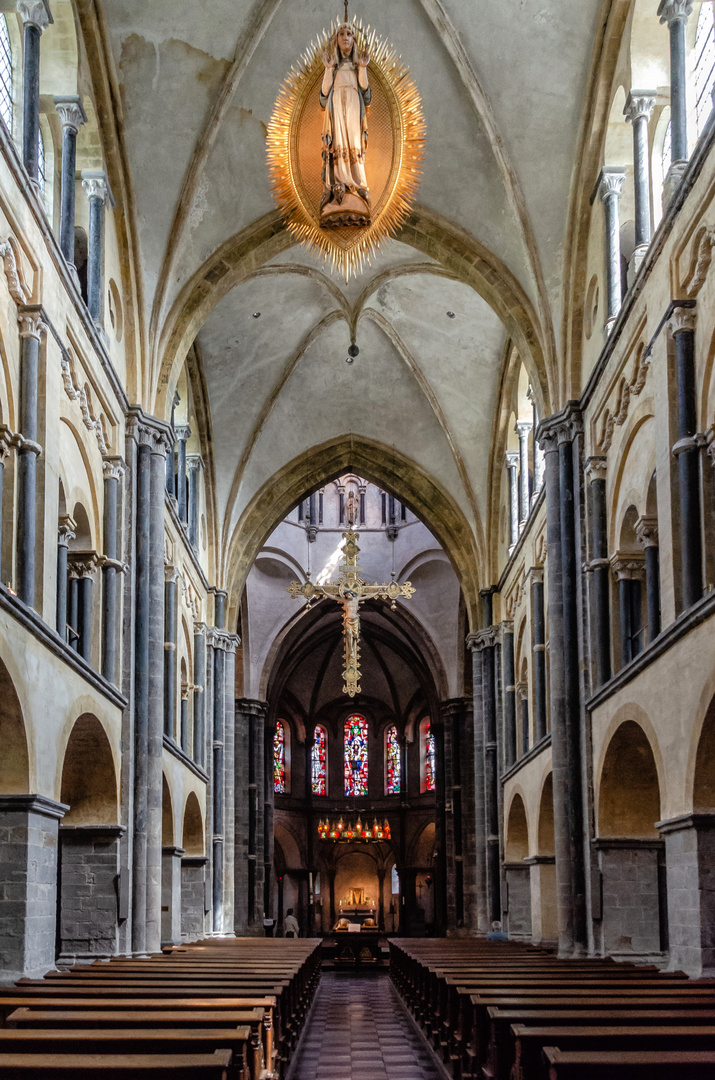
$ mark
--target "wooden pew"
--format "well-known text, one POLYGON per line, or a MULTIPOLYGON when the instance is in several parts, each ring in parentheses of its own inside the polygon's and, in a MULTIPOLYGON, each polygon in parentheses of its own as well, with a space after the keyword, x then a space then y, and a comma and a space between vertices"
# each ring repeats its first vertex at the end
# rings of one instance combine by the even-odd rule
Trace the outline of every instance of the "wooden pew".
POLYGON ((554 1047, 548 1047, 543 1050, 548 1080, 711 1080, 715 1074, 715 1051, 591 1051, 563 1051, 554 1047))
POLYGON ((0 1054, 0 1075, 5 1080, 74 1080, 77 1076, 85 1080, 103 1080, 108 1077, 118 1080, 227 1080, 231 1057, 231 1050, 218 1050, 211 1054, 149 1054, 106 1055, 102 1054, 0 1054))

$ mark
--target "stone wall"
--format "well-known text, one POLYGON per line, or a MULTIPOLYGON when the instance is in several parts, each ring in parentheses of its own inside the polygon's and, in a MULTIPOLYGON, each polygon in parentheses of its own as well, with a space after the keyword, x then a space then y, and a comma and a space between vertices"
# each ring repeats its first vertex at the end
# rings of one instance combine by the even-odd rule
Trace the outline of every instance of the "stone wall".
POLYGON ((122 831, 119 827, 69 825, 60 827, 60 880, 59 959, 69 961, 76 957, 109 957, 116 954, 118 939, 118 905, 119 837, 122 831))

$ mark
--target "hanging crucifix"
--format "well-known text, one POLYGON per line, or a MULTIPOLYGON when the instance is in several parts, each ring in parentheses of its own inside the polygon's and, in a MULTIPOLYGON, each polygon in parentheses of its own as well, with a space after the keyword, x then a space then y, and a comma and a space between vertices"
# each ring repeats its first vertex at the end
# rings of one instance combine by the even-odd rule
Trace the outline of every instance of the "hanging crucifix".
POLYGON ((360 657, 359 641, 360 637, 359 607, 367 598, 376 597, 390 600, 393 611, 399 596, 409 600, 416 590, 409 581, 402 584, 396 582, 367 584, 362 578, 359 563, 359 548, 356 542, 359 534, 353 530, 354 515, 348 515, 349 528, 343 535, 345 542, 342 548, 343 558, 340 574, 336 582, 317 585, 308 580, 304 583, 293 581, 287 589, 293 599, 301 595, 307 599, 309 607, 313 599, 331 598, 343 605, 344 664, 343 679, 345 684, 342 691, 352 697, 361 692, 359 663, 360 657))

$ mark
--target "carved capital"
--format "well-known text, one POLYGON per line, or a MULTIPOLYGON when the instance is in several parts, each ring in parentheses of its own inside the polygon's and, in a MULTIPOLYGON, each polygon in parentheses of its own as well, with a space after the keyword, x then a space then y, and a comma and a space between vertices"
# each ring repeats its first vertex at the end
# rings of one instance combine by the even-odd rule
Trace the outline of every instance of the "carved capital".
POLYGON ((528 572, 532 583, 543 583, 544 579, 544 566, 532 566, 528 572))
POLYGON ((497 643, 498 633, 498 628, 493 626, 468 635, 466 640, 468 648, 472 651, 481 651, 485 648, 492 647, 497 643))
POLYGON ((599 197, 603 203, 611 196, 619 197, 621 193, 625 177, 626 170, 622 167, 604 167, 600 174, 597 186, 599 197))
POLYGON ((72 576, 78 578, 87 578, 93 576, 99 564, 100 560, 98 554, 93 551, 73 551, 69 553, 69 568, 72 576))
POLYGON ((517 420, 514 430, 520 440, 531 432, 533 425, 533 420, 517 420))
POLYGON ((103 473, 104 479, 113 479, 120 480, 126 470, 126 465, 123 459, 117 456, 108 456, 103 459, 103 473))
POLYGON ((587 459, 584 471, 585 476, 588 481, 601 480, 606 480, 607 472, 607 460, 606 456, 597 455, 599 456, 592 456, 587 459))
POLYGON ((540 422, 537 429, 536 438, 544 454, 556 451, 559 445, 566 441, 571 441, 583 432, 582 413, 578 401, 569 401, 564 409, 540 422))
POLYGON ((21 19, 24 25, 33 25, 42 33, 54 21, 50 9, 49 0, 17 0, 17 12, 21 19))
POLYGON ((506 468, 510 470, 513 469, 517 469, 519 464, 519 455, 518 451, 507 451, 505 455, 506 468))
POLYGON ((673 336, 679 333, 686 331, 695 332, 696 324, 696 309, 693 305, 686 307, 678 307, 674 309, 668 321, 668 325, 673 336))
POLYGON ((610 562, 617 580, 638 580, 642 577, 644 569, 644 564, 643 557, 636 553, 627 552, 629 553, 617 553, 612 556, 610 562))
POLYGON ((633 122, 642 117, 649 121, 653 111, 656 101, 657 91, 653 90, 642 90, 632 89, 628 96, 624 110, 624 115, 627 122, 633 122))
POLYGON ((202 457, 200 453, 193 452, 191 453, 187 453, 187 470, 196 469, 203 469, 204 465, 202 457))
POLYGON ((59 517, 58 532, 58 545, 68 547, 70 541, 76 538, 76 523, 70 515, 63 515, 59 517))
POLYGON ((18 314, 18 322, 20 329, 20 338, 34 338, 39 341, 47 332, 48 326, 43 320, 43 316, 44 312, 40 309, 27 309, 18 314))
POLYGON ((656 516, 640 516, 635 524, 635 530, 637 539, 643 548, 654 547, 658 547, 658 522, 656 516))
POLYGON ((54 102, 57 113, 64 129, 70 129, 76 134, 81 126, 87 122, 87 116, 83 106, 81 97, 77 95, 70 96, 54 96, 54 102))
POLYGON ((669 27, 674 22, 679 20, 686 22, 692 12, 693 4, 693 0, 660 0, 657 12, 661 24, 667 23, 669 27))
POLYGON ((139 405, 131 405, 128 411, 126 427, 127 437, 133 440, 139 445, 149 446, 153 452, 166 454, 173 445, 173 431, 169 424, 145 413, 139 405))
POLYGON ((116 204, 105 172, 93 170, 83 170, 81 173, 82 185, 89 199, 97 198, 101 200, 103 204, 108 204, 113 207, 116 204))
POLYGON ((176 583, 180 575, 177 567, 165 562, 164 569, 165 583, 176 583))
POLYGON ((181 700, 188 702, 190 694, 195 688, 193 684, 187 683, 181 683, 181 700))
POLYGON ((181 424, 174 427, 175 438, 180 441, 188 441, 191 435, 191 427, 187 424, 181 424))
POLYGON ((205 636, 206 634, 207 628, 205 623, 201 621, 195 620, 193 624, 193 631, 195 636, 205 636))
POLYGON ((4 465, 10 451, 15 445, 15 435, 6 425, 0 423, 0 465, 4 465))

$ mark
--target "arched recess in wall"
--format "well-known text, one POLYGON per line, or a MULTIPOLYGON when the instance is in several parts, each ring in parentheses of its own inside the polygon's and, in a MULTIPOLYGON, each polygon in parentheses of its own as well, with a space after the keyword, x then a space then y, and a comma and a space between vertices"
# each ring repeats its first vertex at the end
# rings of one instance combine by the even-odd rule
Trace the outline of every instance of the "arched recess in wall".
POLYGON ((520 862, 529 855, 529 843, 528 826, 524 802, 520 793, 515 793, 510 806, 507 822, 505 845, 505 862, 520 862))
POLYGON ((162 774, 162 847, 173 847, 175 843, 174 815, 173 802, 166 774, 162 774))
POLYGON ((205 846, 203 821, 200 804, 196 793, 192 791, 187 798, 184 811, 182 830, 182 841, 181 845, 184 849, 187 856, 203 856, 205 846))
POLYGON ((555 850, 553 791, 553 775, 550 771, 543 785, 539 807, 538 830, 538 854, 544 856, 554 856, 555 850))
POLYGON ((60 801, 70 807, 63 820, 63 824, 116 824, 118 820, 118 791, 115 767, 109 738, 97 717, 91 714, 84 714, 78 718, 73 727, 66 748, 62 771, 60 801))
POLYGON ((698 743, 695 765, 693 788, 693 813, 709 813, 715 811, 715 699, 712 700, 707 711, 698 743))
POLYGON ((0 711, 0 745, 2 749, 0 756, 0 794, 25 794, 29 792, 29 762, 27 738, 21 704, 12 679, 5 664, 0 659, 0 700, 2 704, 0 711))
POLYGON ((460 583, 471 629, 480 626, 481 601, 479 595, 480 582, 484 580, 484 561, 470 526, 461 508, 446 490, 411 460, 391 447, 356 435, 347 435, 315 447, 287 464, 266 482, 246 507, 234 529, 227 548, 225 577, 233 619, 238 608, 248 572, 267 538, 279 522, 283 520, 301 497, 332 479, 352 470, 403 500, 412 511, 426 523, 448 555, 460 583))
POLYGON ((649 741, 642 727, 633 720, 625 720, 613 734, 605 755, 600 778, 598 798, 598 831, 601 838, 632 838, 653 839, 660 838, 654 824, 660 820, 661 795, 655 758, 649 741))

